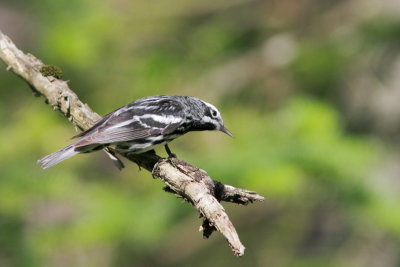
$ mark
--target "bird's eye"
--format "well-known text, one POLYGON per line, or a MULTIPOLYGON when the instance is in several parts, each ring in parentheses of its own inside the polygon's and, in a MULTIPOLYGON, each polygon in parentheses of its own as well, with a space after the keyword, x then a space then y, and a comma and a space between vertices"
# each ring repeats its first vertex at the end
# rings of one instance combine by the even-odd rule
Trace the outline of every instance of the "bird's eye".
POLYGON ((215 118, 216 116, 217 118, 217 114, 218 115, 216 110, 211 110, 211 116, 215 118))

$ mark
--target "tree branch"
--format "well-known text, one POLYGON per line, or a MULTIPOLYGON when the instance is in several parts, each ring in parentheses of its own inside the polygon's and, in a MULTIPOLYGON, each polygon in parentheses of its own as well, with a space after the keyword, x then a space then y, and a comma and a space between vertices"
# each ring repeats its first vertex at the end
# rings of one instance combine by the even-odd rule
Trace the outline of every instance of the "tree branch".
MULTIPOLYGON (((245 248, 242 244, 234 227, 219 201, 226 201, 244 205, 257 201, 264 201, 263 197, 254 192, 223 184, 210 178, 206 172, 178 159, 163 159, 151 151, 137 155, 121 154, 125 157, 151 172, 153 177, 161 179, 166 185, 166 191, 174 193, 185 199, 195 207, 205 219, 201 228, 204 237, 208 238, 214 230, 218 230, 227 240, 235 255, 242 256, 245 248)), ((100 117, 97 113, 93 112, 87 104, 83 104, 76 95, 69 87, 67 82, 50 76, 46 77, 41 74, 39 70, 45 64, 31 54, 26 54, 19 50, 11 40, 0 31, 0 57, 7 66, 7 70, 11 70, 27 82, 36 94, 44 96, 53 109, 57 109, 69 119, 75 126, 81 130, 89 129, 100 117)))

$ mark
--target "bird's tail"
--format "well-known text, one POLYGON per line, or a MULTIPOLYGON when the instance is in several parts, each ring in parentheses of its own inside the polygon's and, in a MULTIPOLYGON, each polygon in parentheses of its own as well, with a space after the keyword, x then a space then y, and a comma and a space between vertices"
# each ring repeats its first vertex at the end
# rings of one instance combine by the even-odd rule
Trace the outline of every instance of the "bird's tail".
POLYGON ((41 166, 42 169, 46 169, 54 165, 79 153, 81 153, 79 151, 75 151, 75 143, 72 143, 66 147, 46 156, 42 158, 37 161, 41 166))

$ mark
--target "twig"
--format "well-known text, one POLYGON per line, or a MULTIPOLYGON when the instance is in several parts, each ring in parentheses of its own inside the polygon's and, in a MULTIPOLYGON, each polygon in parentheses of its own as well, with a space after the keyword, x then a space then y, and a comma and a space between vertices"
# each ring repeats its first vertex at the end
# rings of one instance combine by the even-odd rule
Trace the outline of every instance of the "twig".
MULTIPOLYGON (((199 169, 183 161, 175 159, 164 159, 152 152, 148 152, 137 155, 122 155, 151 172, 153 177, 161 179, 167 186, 169 192, 173 192, 190 202, 200 213, 204 218, 202 229, 204 237, 208 237, 215 229, 222 233, 227 240, 235 255, 242 256, 245 248, 242 244, 234 227, 219 201, 226 201, 245 205, 257 201, 264 201, 263 197, 254 192, 223 184, 210 178, 205 171, 199 169)), ((53 77, 44 77, 38 70, 45 65, 33 55, 22 53, 9 38, 0 31, 0 58, 7 65, 7 69, 12 71, 28 83, 36 94, 44 96, 46 100, 54 109, 58 109, 63 114, 77 127, 82 130, 90 128, 100 117, 97 113, 93 112, 87 104, 83 104, 76 95, 69 87, 67 82, 53 77)))

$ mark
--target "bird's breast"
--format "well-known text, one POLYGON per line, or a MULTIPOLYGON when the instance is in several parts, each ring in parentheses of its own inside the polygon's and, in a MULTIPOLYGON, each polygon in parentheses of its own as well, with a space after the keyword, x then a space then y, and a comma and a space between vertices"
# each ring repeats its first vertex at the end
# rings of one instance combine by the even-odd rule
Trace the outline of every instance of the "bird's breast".
POLYGON ((132 141, 123 142, 116 145, 116 149, 121 152, 126 153, 135 153, 137 154, 145 152, 150 150, 157 146, 166 144, 167 143, 180 136, 180 135, 175 134, 172 134, 168 135, 162 135, 154 137, 150 137, 141 139, 139 139, 132 141))

